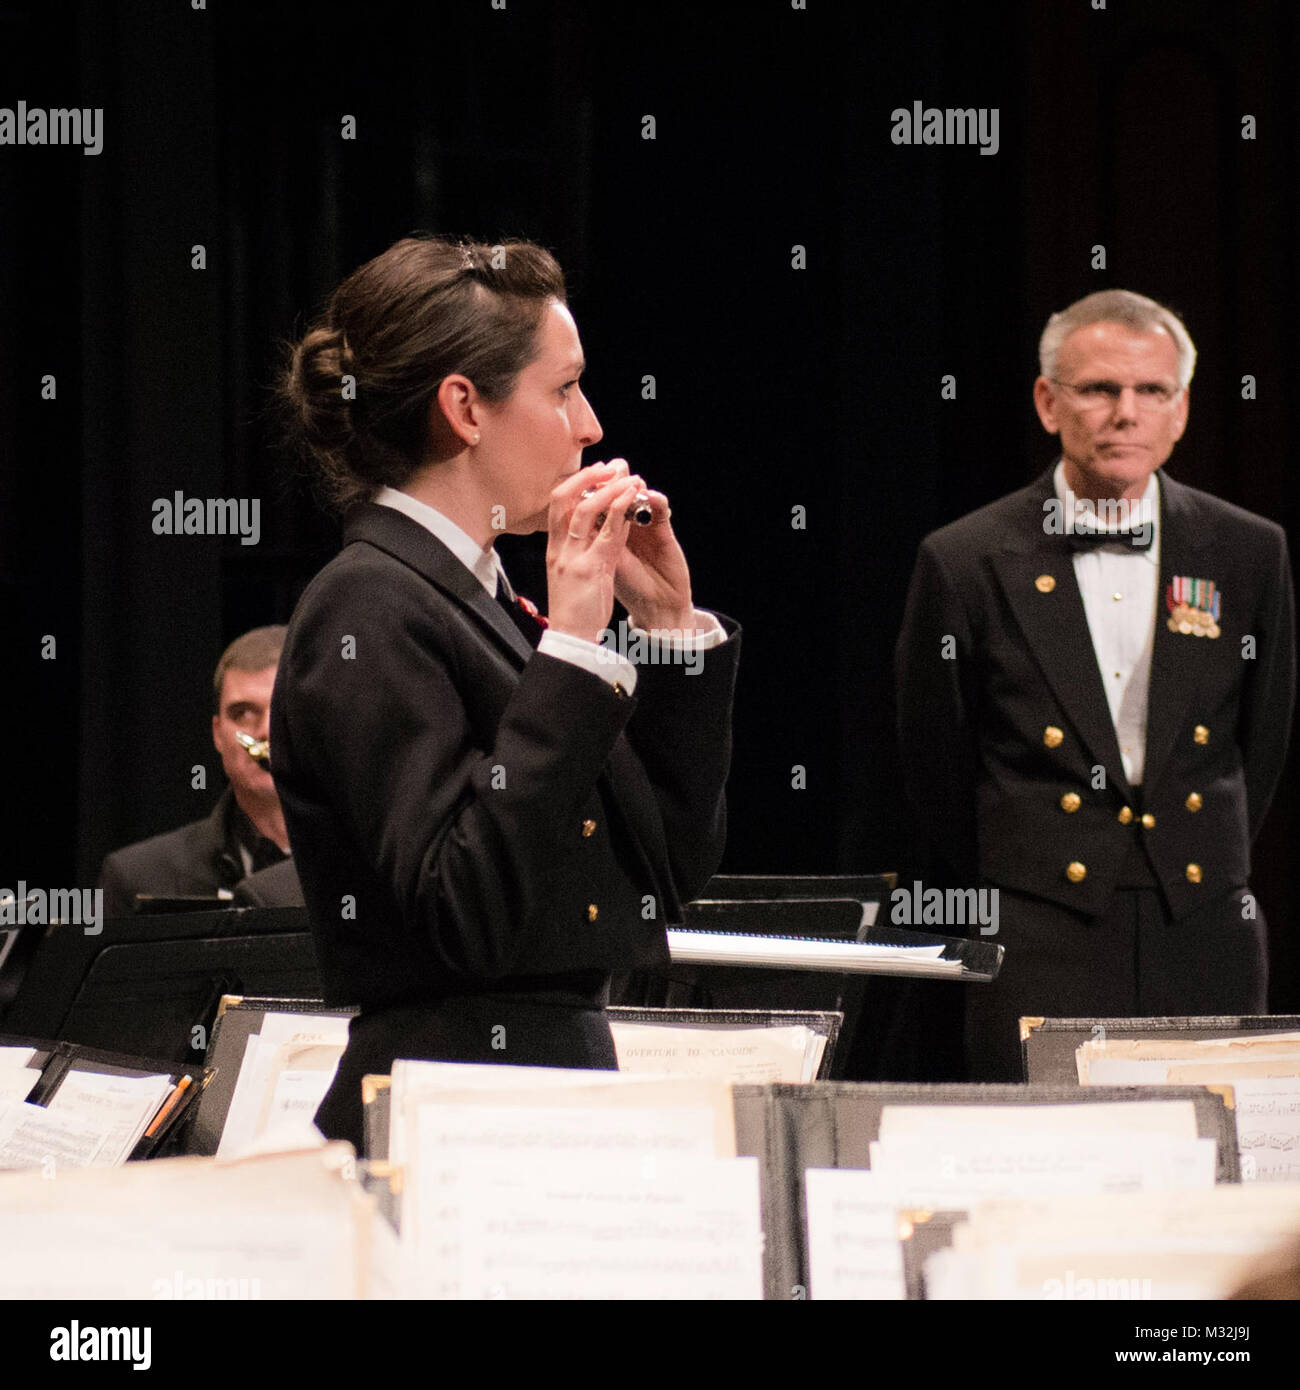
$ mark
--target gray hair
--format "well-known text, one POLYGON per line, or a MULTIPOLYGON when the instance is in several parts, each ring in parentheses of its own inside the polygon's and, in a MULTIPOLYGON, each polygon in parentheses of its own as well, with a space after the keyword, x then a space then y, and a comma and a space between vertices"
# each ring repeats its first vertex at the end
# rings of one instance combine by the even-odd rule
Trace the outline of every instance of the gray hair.
POLYGON ((1104 290, 1089 295, 1050 317, 1040 339, 1039 356, 1041 375, 1050 379, 1055 377, 1059 349, 1066 338, 1077 329, 1099 322, 1116 322, 1139 331, 1148 331, 1157 327, 1165 329, 1173 338, 1176 350, 1177 374, 1180 389, 1190 385, 1196 362, 1196 349, 1181 319, 1171 310, 1149 298, 1126 290, 1104 290))

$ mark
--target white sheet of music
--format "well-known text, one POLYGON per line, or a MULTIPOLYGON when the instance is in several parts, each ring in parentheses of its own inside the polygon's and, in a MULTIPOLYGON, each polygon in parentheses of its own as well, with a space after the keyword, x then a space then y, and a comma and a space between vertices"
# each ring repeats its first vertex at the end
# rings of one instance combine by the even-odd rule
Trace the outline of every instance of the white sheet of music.
POLYGON ((612 1021, 611 1028, 621 1072, 655 1072, 683 1076, 710 1077, 736 1084, 800 1083, 806 1080, 811 1055, 822 1051, 813 1044, 817 1035, 805 1025, 786 1025, 773 1027, 713 1025, 668 1025, 612 1021))
POLYGON ((871 1169, 884 1182, 892 1182, 905 1205, 962 1208, 984 1197, 1061 1193, 1145 1191, 1212 1187, 1216 1177, 1217 1143, 1213 1138, 1172 1139, 1151 1135, 1053 1135, 992 1129, 894 1139, 870 1145, 871 1169))
POLYGON ((77 1115, 65 1115, 19 1101, 0 1101, 0 1170, 39 1169, 46 1178, 56 1177, 62 1170, 86 1168, 93 1164, 107 1139, 102 1124, 77 1115))
POLYGON ((304 1127, 312 1123, 316 1106, 306 1110, 314 1093, 317 1106, 329 1087, 347 1041, 347 1018, 269 1012, 263 1020, 262 1031, 249 1035, 216 1156, 225 1159, 271 1145, 273 1131, 282 1130, 286 1147, 294 1147, 304 1127))
POLYGON ((24 1066, 0 1066, 0 1101, 25 1101, 41 1076, 41 1070, 24 1066))
POLYGON ((872 1171, 860 1169, 807 1169, 805 1175, 810 1295, 813 1300, 902 1300, 905 1296, 904 1269, 899 1233, 897 1185, 872 1171))
POLYGON ((925 1265, 928 1298, 1110 1299, 1223 1298, 1236 1287, 1259 1258, 1300 1232, 1300 1184, 1244 1187, 1222 1184, 1205 1190, 987 1201, 972 1206, 967 1223, 954 1227, 952 1248, 935 1256, 925 1265))
POLYGON ((954 1131, 964 1126, 979 1128, 994 1127, 1026 1133, 1099 1133, 1164 1134, 1174 1138, 1196 1138, 1198 1134, 1195 1108, 1190 1100, 1174 1100, 1035 1105, 887 1105, 883 1108, 879 1136, 881 1140, 897 1136, 924 1135, 954 1131))
POLYGON ((1300 1074, 1278 1075, 1285 1062, 1252 1061, 1231 1066, 1219 1064, 1169 1067, 1169 1084, 1227 1083, 1233 1087, 1242 1182, 1300 1183, 1300 1074))
POLYGON ((583 1299, 753 1300, 762 1298, 762 1243, 756 1158, 672 1157, 612 1158, 591 1153, 519 1164, 474 1163, 459 1181, 459 1297, 474 1299, 583 1299))
POLYGON ((314 1126, 314 1114, 333 1082, 346 1042, 283 1043, 276 1047, 269 1069, 269 1081, 254 1141, 269 1140, 278 1134, 287 1143, 305 1127, 314 1126))
POLYGON ((67 1073, 48 1105, 48 1109, 64 1118, 76 1117, 99 1127, 105 1136, 105 1141, 93 1162, 93 1166, 112 1166, 126 1161, 138 1140, 175 1084, 167 1073, 133 1077, 73 1069, 67 1073))
POLYGON ((0 1244, 7 1256, 0 1264, 0 1298, 248 1299, 357 1297, 363 1291, 374 1202, 345 1176, 351 1159, 347 1146, 336 1144, 312 1153, 276 1155, 231 1165, 191 1156, 64 1174, 51 1183, 35 1172, 0 1176, 0 1244))
POLYGON ((616 1085, 639 1085, 662 1080, 662 1075, 599 1070, 513 1066, 506 1064, 445 1063, 401 1058, 393 1063, 390 1103, 389 1161, 401 1165, 406 1159, 406 1116, 414 1099, 428 1099, 448 1091, 528 1091, 616 1085))
POLYGON ((705 1081, 660 1079, 635 1089, 635 1094, 618 1087, 507 1093, 480 1092, 441 1093, 435 1101, 407 1101, 408 1145, 402 1192, 401 1226, 408 1292, 416 1297, 460 1297, 464 1174, 507 1158, 521 1171, 556 1158, 577 1166, 591 1160, 596 1165, 678 1157, 734 1157, 734 1131, 724 1140, 718 1112, 724 1104, 730 1120, 730 1088, 705 1081))
POLYGON ((752 935, 671 928, 666 932, 672 962, 856 972, 918 976, 959 977, 964 969, 960 960, 941 960, 945 946, 893 946, 871 943, 752 935))
POLYGON ((1159 1063, 1226 1061, 1232 1063, 1260 1060, 1291 1060, 1300 1066, 1300 1033, 1277 1033, 1258 1035, 1239 1035, 1215 1039, 1190 1039, 1174 1034, 1144 1039, 1121 1039, 1101 1037, 1090 1039, 1076 1049, 1076 1070, 1080 1084, 1145 1084, 1147 1078, 1160 1085, 1159 1063))

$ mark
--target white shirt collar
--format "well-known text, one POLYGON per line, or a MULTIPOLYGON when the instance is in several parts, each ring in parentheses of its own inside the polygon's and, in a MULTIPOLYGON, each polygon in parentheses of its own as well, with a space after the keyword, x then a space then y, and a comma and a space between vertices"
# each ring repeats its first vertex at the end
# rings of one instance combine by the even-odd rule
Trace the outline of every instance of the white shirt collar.
MULTIPOLYGON (((1134 551, 1154 565, 1158 563, 1160 528, 1160 492, 1157 476, 1158 470, 1153 470, 1142 495, 1132 504, 1133 512, 1127 525, 1152 524, 1152 544, 1148 549, 1134 551)), ((1064 477, 1064 462, 1062 458, 1057 464, 1053 474, 1053 485, 1056 497, 1063 505, 1065 522, 1068 529, 1076 514, 1070 508, 1079 499, 1070 493, 1064 477)), ((1091 528, 1096 530, 1117 529, 1114 525, 1097 524, 1091 528)), ((1102 518, 1093 516, 1093 522, 1100 522, 1102 518)))
POLYGON ((371 498, 373 502, 398 510, 426 529, 447 547, 452 553, 481 583, 489 595, 495 597, 498 586, 498 576, 505 573, 493 546, 482 547, 447 516, 431 506, 401 491, 385 485, 371 498))

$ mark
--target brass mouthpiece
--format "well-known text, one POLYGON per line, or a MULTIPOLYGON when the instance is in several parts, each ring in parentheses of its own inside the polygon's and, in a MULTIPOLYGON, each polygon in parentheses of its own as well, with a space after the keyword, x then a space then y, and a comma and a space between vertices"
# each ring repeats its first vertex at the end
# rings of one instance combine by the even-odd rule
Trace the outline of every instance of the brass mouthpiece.
POLYGON ((252 759, 260 764, 268 773, 270 769, 269 754, 269 738, 260 740, 256 739, 242 731, 236 731, 236 739, 252 759))

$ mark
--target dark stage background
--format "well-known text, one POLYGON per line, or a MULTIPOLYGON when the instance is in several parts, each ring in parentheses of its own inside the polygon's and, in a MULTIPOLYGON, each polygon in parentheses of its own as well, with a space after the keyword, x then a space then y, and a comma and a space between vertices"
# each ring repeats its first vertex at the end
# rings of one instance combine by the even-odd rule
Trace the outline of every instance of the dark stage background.
MULTIPOLYGON (((466 0, 419 4, 80 3, 0 2, 0 104, 103 106, 104 151, 0 148, 0 599, 4 610, 6 807, 13 826, 0 845, 0 884, 92 884, 106 850, 205 814, 222 779, 208 731, 211 670, 222 645, 249 626, 283 620, 338 538, 279 456, 265 408, 279 341, 303 327, 340 276, 411 229, 541 240, 565 265, 590 367, 585 385, 606 430, 597 458, 621 454, 671 495, 699 600, 745 625, 727 870, 782 872, 910 870, 892 712, 892 651, 916 543, 929 530, 1024 483, 1055 456, 1030 407, 1037 338, 1048 312, 1105 285, 1139 289, 1180 309, 1201 351, 1189 427, 1170 472, 1292 527, 1297 520, 1290 445, 1296 434, 1297 14, 1291 0, 979 4, 602 3, 466 0), (153 535, 151 502, 179 489, 188 496, 261 498, 261 542, 153 535), (889 112, 913 103, 1000 108, 1000 150, 893 146, 889 112), (208 765, 209 791, 190 790, 192 764, 208 765), (57 400, 40 399, 43 374, 57 376, 57 400), (1258 378, 1258 399, 1240 399, 1244 373, 1258 378), (940 400, 943 374, 956 375, 957 399, 940 400), (656 376, 657 400, 641 399, 642 375, 656 376)), ((1258 851, 1255 884, 1274 929, 1274 1009, 1300 1011, 1300 951, 1293 939, 1294 759, 1258 851)), ((539 545, 523 541, 506 556, 524 591, 544 597, 539 545)), ((951 1002, 939 986, 919 1008, 951 1002)))

